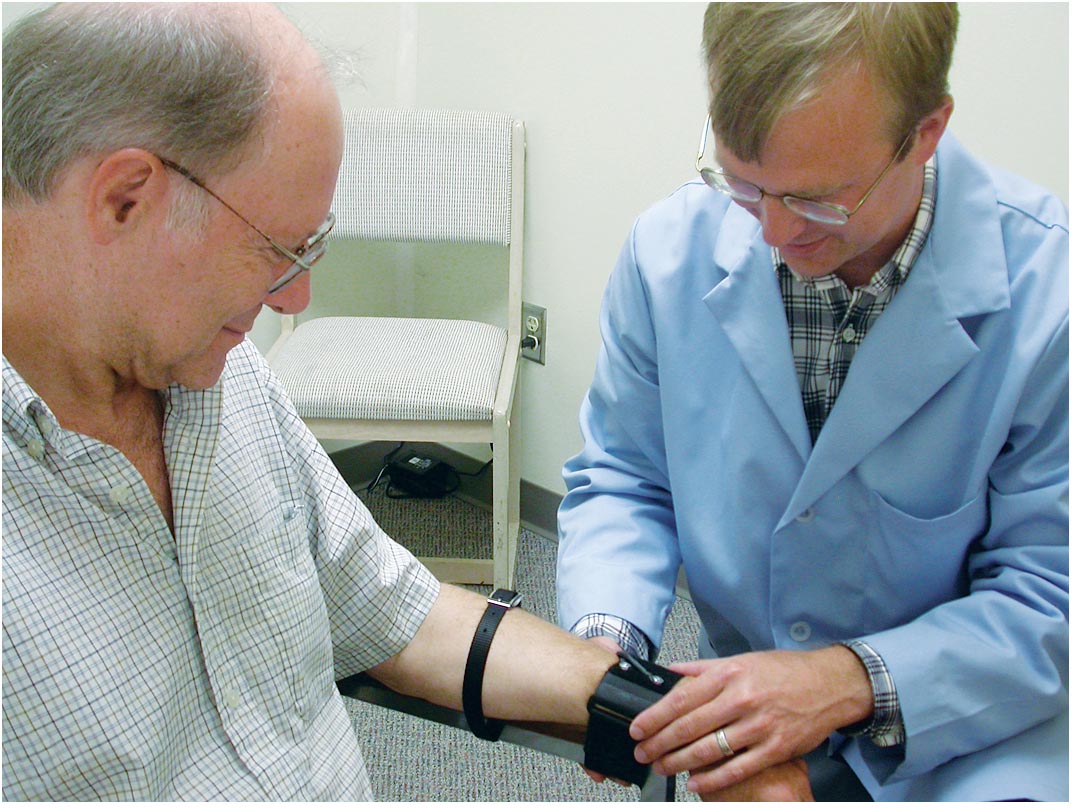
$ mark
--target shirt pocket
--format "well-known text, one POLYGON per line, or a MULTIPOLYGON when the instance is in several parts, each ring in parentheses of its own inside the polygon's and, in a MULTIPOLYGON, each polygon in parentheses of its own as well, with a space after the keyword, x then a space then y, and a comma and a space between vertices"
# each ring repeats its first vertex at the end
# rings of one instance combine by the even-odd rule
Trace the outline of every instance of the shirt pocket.
POLYGON ((309 717, 321 700, 312 694, 329 691, 332 667, 331 637, 325 603, 309 541, 309 527, 303 503, 294 501, 264 508, 262 521, 243 532, 241 540, 218 547, 216 557, 201 564, 203 571, 213 570, 213 627, 228 636, 235 651, 231 662, 243 668, 238 678, 256 692, 271 714, 309 717))

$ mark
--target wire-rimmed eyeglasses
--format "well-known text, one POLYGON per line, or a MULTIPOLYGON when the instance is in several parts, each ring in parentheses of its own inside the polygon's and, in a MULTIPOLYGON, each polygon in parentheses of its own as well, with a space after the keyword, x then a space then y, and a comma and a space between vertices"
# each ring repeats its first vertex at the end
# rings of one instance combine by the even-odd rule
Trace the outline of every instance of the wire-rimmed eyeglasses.
POLYGON ((301 273, 310 271, 312 267, 327 251, 328 243, 326 239, 335 224, 335 215, 329 212, 327 217, 313 235, 294 251, 286 248, 251 222, 188 170, 171 160, 158 156, 164 166, 178 173, 211 196, 267 241, 278 254, 292 262, 277 280, 268 288, 266 295, 277 293, 299 277, 301 273))
POLYGON ((839 204, 794 196, 772 194, 752 183, 738 178, 724 171, 721 167, 703 166, 702 162, 706 149, 708 135, 711 127, 711 117, 708 115, 704 125, 696 159, 696 168, 704 182, 713 189, 727 195, 742 205, 758 205, 764 196, 780 199, 786 207, 794 213, 811 221, 828 225, 841 226, 847 224, 851 216, 857 212, 877 188, 903 152, 915 133, 915 128, 908 133, 890 161, 852 209, 839 204))

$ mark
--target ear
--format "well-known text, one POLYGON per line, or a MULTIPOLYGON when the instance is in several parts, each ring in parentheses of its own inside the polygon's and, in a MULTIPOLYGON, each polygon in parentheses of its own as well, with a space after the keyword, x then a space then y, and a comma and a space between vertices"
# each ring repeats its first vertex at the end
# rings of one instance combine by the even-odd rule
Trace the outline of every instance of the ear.
POLYGON ((922 119, 919 125, 916 145, 911 154, 912 160, 922 166, 935 152, 952 114, 954 105, 952 97, 947 95, 938 107, 922 119))
POLYGON ((168 183, 167 172, 160 160, 150 152, 141 149, 129 148, 108 154, 92 173, 86 203, 89 228, 94 241, 100 244, 110 243, 154 216, 161 216, 166 209, 166 198, 168 183))

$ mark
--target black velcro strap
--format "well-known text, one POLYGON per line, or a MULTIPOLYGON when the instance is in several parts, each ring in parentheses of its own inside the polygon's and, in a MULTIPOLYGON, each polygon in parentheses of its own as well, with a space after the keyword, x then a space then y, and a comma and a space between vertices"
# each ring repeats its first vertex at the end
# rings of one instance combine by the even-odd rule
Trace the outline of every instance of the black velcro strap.
POLYGON ((662 698, 683 676, 653 663, 642 662, 628 655, 620 654, 619 662, 610 668, 588 703, 589 722, 585 743, 585 767, 609 777, 640 785, 647 780, 650 767, 637 762, 634 756, 636 743, 629 735, 629 727, 635 716, 662 698))

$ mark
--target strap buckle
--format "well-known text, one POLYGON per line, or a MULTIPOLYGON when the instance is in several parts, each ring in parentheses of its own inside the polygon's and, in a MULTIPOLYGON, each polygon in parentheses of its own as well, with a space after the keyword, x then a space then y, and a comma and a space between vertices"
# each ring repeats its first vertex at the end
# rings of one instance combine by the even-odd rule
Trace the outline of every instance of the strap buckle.
POLYGON ((523 597, 522 594, 506 589, 495 589, 487 599, 488 604, 502 607, 508 609, 516 607, 520 605, 523 597))

